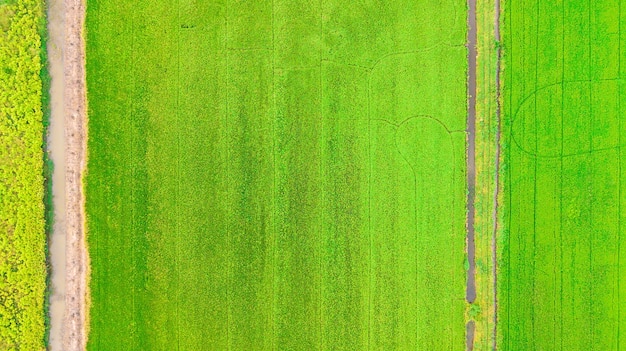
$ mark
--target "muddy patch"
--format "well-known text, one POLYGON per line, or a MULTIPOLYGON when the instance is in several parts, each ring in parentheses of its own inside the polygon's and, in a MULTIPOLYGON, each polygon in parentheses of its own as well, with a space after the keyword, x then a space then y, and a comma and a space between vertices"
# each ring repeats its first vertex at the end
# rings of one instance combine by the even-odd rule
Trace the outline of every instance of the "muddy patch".
POLYGON ((466 333, 467 337, 466 338, 466 351, 473 351, 474 349, 474 344, 475 326, 475 322, 473 321, 469 321, 466 325, 466 333))

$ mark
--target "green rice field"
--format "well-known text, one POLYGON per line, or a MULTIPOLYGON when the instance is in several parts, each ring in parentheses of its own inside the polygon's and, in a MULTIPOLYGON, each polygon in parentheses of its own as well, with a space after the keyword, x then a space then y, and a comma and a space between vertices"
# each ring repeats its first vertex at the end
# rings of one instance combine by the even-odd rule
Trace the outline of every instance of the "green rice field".
POLYGON ((88 241, 91 264, 91 294, 89 350, 405 350, 465 350, 465 259, 467 68, 465 1, 378 1, 348 2, 336 0, 210 1, 191 0, 130 2, 106 0, 88 0, 87 5, 87 69, 89 109, 89 157, 86 193, 88 241))
POLYGON ((518 1, 398 0, 387 1, 293 0, 194 0, 127 2, 107 0, 88 0, 86 28, 89 114, 88 171, 85 182, 89 256, 91 260, 89 350, 568 350, 618 350, 626 345, 623 331, 626 312, 623 230, 623 171, 624 93, 621 0, 518 1), (468 44, 475 39, 478 60, 472 69, 468 44), (469 272, 475 271, 475 300, 467 290, 469 272), (472 15, 476 15, 476 38, 469 29, 472 15))
POLYGON ((621 1, 551 1, 506 1, 502 28, 504 60, 502 101, 503 131, 503 200, 500 207, 502 229, 500 238, 498 289, 498 350, 618 350, 626 346, 623 330, 626 322, 626 312, 621 311, 626 301, 626 284, 620 281, 626 274, 624 263, 623 221, 626 214, 621 204, 625 199, 623 161, 624 109, 626 102, 623 59, 626 53, 622 45, 621 28, 626 19, 621 1))

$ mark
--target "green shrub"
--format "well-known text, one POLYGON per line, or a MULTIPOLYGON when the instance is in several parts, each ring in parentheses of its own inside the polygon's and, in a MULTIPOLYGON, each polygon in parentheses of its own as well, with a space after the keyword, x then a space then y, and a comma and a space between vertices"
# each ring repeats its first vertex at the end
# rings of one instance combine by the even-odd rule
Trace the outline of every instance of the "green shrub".
POLYGON ((44 150, 43 146, 44 124, 42 105, 42 81, 41 30, 44 19, 44 3, 38 0, 5 1, 0 7, 0 81, 0 350, 45 350, 45 341, 46 243, 44 193, 44 150))

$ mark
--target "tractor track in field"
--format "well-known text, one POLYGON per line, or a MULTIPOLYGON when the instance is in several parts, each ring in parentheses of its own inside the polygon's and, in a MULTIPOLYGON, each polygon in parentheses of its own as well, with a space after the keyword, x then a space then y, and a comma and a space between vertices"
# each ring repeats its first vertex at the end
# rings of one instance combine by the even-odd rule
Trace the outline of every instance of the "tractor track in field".
POLYGON ((63 340, 64 350, 69 351, 85 350, 87 337, 87 315, 88 293, 87 286, 88 266, 88 257, 85 238, 85 220, 83 182, 83 175, 86 169, 87 109, 85 75, 85 44, 83 31, 85 18, 85 0, 65 0, 65 19, 64 50, 63 54, 65 86, 64 94, 65 108, 66 166, 66 283, 67 288, 63 340))

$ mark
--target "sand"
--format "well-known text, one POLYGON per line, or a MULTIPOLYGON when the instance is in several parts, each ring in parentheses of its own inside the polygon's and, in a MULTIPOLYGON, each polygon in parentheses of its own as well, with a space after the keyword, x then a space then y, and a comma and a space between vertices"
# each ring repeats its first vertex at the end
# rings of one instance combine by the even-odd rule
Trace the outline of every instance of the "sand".
POLYGON ((82 178, 86 170, 87 109, 85 75, 85 45, 83 32, 85 15, 85 7, 84 0, 65 0, 65 42, 63 55, 64 65, 65 90, 64 94, 65 106, 66 168, 66 304, 63 338, 63 346, 66 351, 82 350, 86 348, 87 333, 88 293, 87 280, 89 263, 85 239, 85 227, 84 198, 82 178))
POLYGON ((65 164, 64 95, 64 76, 63 57, 64 35, 64 5, 63 0, 51 0, 47 2, 48 40, 47 44, 48 60, 48 71, 51 77, 50 96, 50 124, 48 130, 46 146, 48 154, 54 165, 52 176, 52 187, 54 222, 49 242, 49 258, 51 266, 49 317, 50 316, 49 351, 63 351, 62 340, 65 308, 66 286, 66 249, 65 228, 66 224, 65 179, 65 164))

